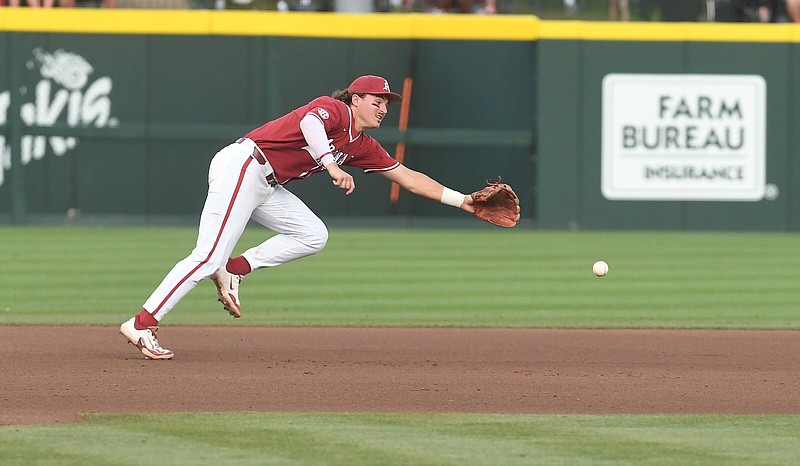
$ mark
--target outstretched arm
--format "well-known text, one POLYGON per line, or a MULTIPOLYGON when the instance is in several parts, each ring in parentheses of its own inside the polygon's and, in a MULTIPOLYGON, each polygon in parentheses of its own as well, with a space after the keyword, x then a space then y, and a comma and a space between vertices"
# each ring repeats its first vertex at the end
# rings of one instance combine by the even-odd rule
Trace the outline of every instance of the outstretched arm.
POLYGON ((457 207, 470 213, 474 213, 473 200, 471 195, 466 195, 450 189, 444 186, 423 173, 415 171, 401 164, 397 167, 380 173, 389 180, 396 183, 407 191, 425 198, 457 207))

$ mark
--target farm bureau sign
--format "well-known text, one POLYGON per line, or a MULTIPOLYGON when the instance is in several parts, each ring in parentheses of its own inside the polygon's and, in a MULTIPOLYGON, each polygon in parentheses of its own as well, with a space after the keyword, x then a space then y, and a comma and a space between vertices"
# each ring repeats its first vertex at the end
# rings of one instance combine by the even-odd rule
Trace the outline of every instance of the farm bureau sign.
POLYGON ((609 74, 603 80, 602 115, 601 189, 605 198, 613 200, 759 201, 764 197, 766 180, 766 84, 761 76, 747 75, 609 74))

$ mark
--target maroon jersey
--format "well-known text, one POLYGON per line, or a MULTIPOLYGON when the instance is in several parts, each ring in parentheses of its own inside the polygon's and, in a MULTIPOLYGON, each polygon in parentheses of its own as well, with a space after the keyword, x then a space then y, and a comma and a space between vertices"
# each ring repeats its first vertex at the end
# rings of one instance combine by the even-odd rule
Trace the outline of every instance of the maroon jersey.
MULTIPOLYGON (((353 166, 363 169, 365 173, 393 169, 399 165, 375 139, 363 133, 356 132, 354 119, 350 109, 345 103, 331 97, 323 96, 275 120, 268 122, 244 135, 256 143, 266 156, 280 184, 284 184, 295 179, 303 179, 325 169, 312 155, 300 127, 300 120, 309 114, 315 115, 323 124, 329 140, 329 148, 337 164, 353 166)), ((324 154, 317 154, 318 158, 324 154)))

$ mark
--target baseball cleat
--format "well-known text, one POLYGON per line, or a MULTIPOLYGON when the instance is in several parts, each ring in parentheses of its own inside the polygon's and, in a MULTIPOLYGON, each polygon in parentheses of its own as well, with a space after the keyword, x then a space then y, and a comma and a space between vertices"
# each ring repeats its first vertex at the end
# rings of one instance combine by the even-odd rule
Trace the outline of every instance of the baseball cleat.
POLYGON ((120 332, 128 341, 139 349, 147 358, 154 359, 170 359, 174 356, 173 352, 160 346, 156 337, 158 327, 150 327, 144 330, 140 330, 136 329, 134 324, 135 316, 129 320, 123 323, 120 327, 120 332))
POLYGON ((241 317, 242 313, 238 290, 243 277, 239 275, 232 274, 226 270, 225 265, 213 273, 211 278, 216 287, 218 298, 227 312, 235 318, 241 317))

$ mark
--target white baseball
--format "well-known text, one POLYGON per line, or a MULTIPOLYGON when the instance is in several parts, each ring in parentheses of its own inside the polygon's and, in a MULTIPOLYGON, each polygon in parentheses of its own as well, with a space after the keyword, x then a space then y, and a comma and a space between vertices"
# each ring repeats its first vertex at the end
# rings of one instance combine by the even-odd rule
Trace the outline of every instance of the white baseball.
POLYGON ((608 274, 609 270, 609 266, 605 261, 599 260, 593 264, 592 269, 595 275, 599 277, 602 277, 608 274))

